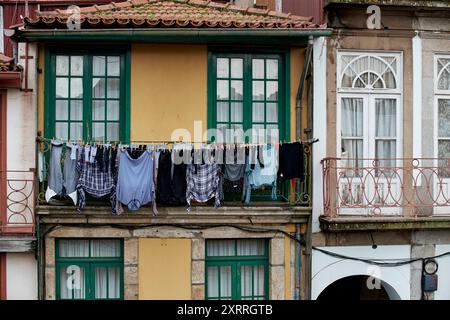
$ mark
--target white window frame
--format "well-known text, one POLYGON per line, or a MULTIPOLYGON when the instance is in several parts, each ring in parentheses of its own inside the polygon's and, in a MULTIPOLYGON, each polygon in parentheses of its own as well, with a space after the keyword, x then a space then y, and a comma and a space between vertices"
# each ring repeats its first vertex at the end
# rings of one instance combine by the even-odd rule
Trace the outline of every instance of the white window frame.
MULTIPOLYGON (((359 98, 363 99, 363 159, 374 159, 376 154, 375 118, 375 103, 376 99, 397 99, 396 136, 396 150, 397 166, 403 165, 400 160, 403 156, 403 53, 394 51, 385 52, 371 51, 339 50, 337 53, 337 61, 336 84, 337 88, 336 99, 336 134, 337 158, 341 157, 342 138, 341 136, 342 98, 359 98), (397 88, 393 89, 365 88, 342 88, 341 84, 344 73, 342 69, 342 56, 350 54, 359 55, 361 56, 395 57, 397 61, 397 73, 393 75, 395 76, 397 88)), ((370 214, 369 209, 363 208, 341 209, 339 214, 370 214)), ((383 208, 381 214, 400 214, 399 208, 383 208)), ((372 160, 363 160, 362 163, 364 167, 372 165, 372 160)), ((367 186, 371 188, 374 186, 367 186)))
MULTIPOLYGON (((438 71, 438 60, 441 58, 450 59, 450 53, 435 53, 433 61, 434 75, 433 79, 434 83, 433 87, 434 89, 434 106, 433 110, 434 120, 434 126, 433 134, 434 144, 433 142, 434 150, 434 166, 438 168, 439 148, 439 140, 450 140, 450 138, 439 138, 439 123, 438 119, 439 113, 439 107, 438 100, 450 100, 450 90, 442 90, 438 89, 439 76, 438 71)), ((445 198, 439 195, 440 190, 438 186, 439 180, 434 183, 434 199, 439 203, 445 203, 445 198)), ((444 189, 445 197, 448 198, 450 197, 450 178, 442 178, 442 184, 444 185, 444 189)), ((448 208, 444 207, 439 207, 435 206, 432 214, 439 215, 448 215, 448 208)), ((450 67, 450 61, 449 63, 449 69, 450 67)))

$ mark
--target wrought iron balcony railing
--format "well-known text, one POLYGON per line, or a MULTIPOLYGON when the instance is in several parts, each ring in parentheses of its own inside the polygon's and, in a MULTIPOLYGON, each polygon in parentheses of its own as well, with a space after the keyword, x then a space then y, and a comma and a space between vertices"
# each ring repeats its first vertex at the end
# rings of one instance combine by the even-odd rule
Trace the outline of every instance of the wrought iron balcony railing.
POLYGON ((25 171, 11 170, 1 174, 1 197, 0 206, 1 210, 0 215, 0 233, 23 233, 34 234, 34 211, 36 202, 35 171, 33 170, 25 171))
POLYGON ((450 215, 450 159, 436 159, 432 158, 410 159, 403 158, 375 159, 326 158, 322 160, 323 178, 323 184, 324 215, 332 217, 351 215, 388 216, 396 215, 409 216, 450 215))

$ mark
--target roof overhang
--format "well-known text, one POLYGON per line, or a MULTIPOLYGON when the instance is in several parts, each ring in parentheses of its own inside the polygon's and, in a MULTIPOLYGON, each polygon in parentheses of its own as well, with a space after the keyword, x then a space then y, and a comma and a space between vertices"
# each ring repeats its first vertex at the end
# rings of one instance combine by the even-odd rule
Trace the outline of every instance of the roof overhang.
POLYGON ((0 87, 1 89, 8 88, 20 88, 21 86, 21 76, 22 76, 21 72, 15 71, 0 71, 0 87))
POLYGON ((190 43, 233 44, 290 45, 306 45, 309 38, 312 37, 331 36, 333 30, 328 28, 304 29, 234 29, 226 28, 222 29, 218 28, 210 29, 169 28, 127 29, 88 29, 75 30, 24 29, 17 28, 15 32, 14 38, 19 41, 27 41, 31 42, 40 41, 81 41, 85 42, 94 41, 147 42, 159 42, 172 43, 177 42, 190 43))

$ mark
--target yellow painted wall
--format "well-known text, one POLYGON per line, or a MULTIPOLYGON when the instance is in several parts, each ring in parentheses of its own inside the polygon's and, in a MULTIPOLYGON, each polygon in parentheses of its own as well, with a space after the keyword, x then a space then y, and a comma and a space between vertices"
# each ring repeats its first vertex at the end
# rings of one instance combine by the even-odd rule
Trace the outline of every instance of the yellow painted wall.
MULTIPOLYGON (((290 137, 293 142, 296 138, 296 99, 300 81, 302 72, 305 54, 306 49, 302 48, 292 48, 291 51, 291 73, 290 96, 290 133, 290 137)), ((306 125, 307 113, 307 95, 305 91, 304 92, 302 102, 302 117, 303 129, 306 125)))
POLYGON ((194 120, 203 121, 203 131, 207 129, 207 47, 202 45, 141 44, 133 44, 131 54, 132 63, 131 68, 131 141, 162 140, 171 140, 172 131, 176 128, 185 128, 194 134, 194 120))
POLYGON ((145 300, 155 299, 164 300, 172 300, 191 299, 191 239, 164 239, 148 238, 146 239, 139 239, 139 263, 138 267, 139 273, 139 300, 145 300))

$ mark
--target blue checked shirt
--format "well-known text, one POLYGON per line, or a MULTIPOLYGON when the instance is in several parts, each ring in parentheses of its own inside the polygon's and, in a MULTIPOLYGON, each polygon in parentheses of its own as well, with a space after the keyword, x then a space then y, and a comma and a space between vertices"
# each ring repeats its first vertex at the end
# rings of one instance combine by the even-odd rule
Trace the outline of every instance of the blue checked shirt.
POLYGON ((193 199, 199 202, 206 202, 215 196, 215 206, 216 208, 220 207, 220 191, 219 193, 220 167, 216 164, 189 164, 187 167, 187 171, 186 176, 187 182, 186 199, 188 212, 191 208, 191 200, 193 199))
MULTIPOLYGON (((116 191, 115 180, 111 171, 112 170, 101 170, 98 163, 91 163, 86 160, 83 153, 78 160, 77 168, 80 173, 80 177, 78 181, 77 188, 79 196, 79 211, 84 210, 86 203, 86 193, 94 197, 100 198, 110 194, 110 199, 112 207, 112 212, 116 214, 116 191)), ((82 148, 82 152, 85 152, 85 148, 82 148)))

